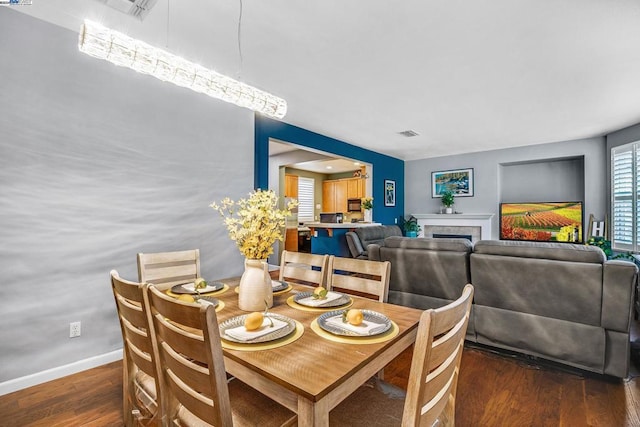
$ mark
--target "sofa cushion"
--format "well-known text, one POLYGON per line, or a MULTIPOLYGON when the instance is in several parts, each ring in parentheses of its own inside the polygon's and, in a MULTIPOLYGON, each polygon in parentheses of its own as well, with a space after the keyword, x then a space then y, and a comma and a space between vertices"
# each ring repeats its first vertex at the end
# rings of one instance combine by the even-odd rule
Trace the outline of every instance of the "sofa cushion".
POLYGON ((534 258, 562 261, 593 263, 603 264, 606 260, 606 256, 602 250, 595 246, 571 244, 567 243, 531 242, 482 240, 475 243, 473 249, 475 253, 481 254, 500 255, 513 257, 534 258))
POLYGON ((474 252, 471 256, 471 278, 475 288, 474 303, 518 312, 527 313, 574 322, 600 326, 601 322, 602 292, 602 265, 531 258, 524 258, 479 254, 474 252))
POLYGON ((395 237, 389 237, 384 240, 384 246, 391 248, 420 249, 438 251, 452 251, 470 253, 473 248, 473 244, 468 239, 454 238, 417 238, 395 237))

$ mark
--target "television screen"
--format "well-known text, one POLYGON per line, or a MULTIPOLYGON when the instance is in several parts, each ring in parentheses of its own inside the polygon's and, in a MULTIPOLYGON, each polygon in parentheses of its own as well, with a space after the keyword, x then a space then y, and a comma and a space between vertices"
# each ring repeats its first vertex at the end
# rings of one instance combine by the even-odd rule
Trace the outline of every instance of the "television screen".
POLYGON ((542 241, 580 243, 583 241, 582 233, 583 213, 583 207, 582 202, 537 202, 533 203, 500 203, 500 240, 542 241))

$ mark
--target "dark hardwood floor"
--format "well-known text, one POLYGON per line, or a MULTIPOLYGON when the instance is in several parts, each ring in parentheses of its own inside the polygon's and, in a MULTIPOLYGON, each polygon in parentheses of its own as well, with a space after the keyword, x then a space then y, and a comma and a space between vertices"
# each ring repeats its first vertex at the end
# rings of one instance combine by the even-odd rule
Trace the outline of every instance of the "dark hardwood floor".
MULTIPOLYGON (((456 406, 457 426, 612 426, 640 426, 640 379, 636 376, 626 380, 617 380, 590 375, 572 373, 532 364, 523 360, 498 354, 482 349, 466 348, 463 355, 456 406)), ((0 397, 0 427, 44 426, 48 427, 91 426, 121 426, 122 422, 121 361, 103 366, 0 397)), ((406 351, 385 369, 386 380, 406 389, 411 356, 410 351, 406 351)))

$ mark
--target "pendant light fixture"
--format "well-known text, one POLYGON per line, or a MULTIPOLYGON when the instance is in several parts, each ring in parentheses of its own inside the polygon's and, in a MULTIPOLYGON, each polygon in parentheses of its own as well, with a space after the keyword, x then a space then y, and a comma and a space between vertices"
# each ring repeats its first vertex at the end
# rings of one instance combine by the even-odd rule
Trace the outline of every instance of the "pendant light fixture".
POLYGON ((189 88, 197 92, 259 112, 271 117, 280 119, 285 116, 287 109, 287 104, 285 100, 266 92, 248 85, 162 50, 91 21, 85 20, 81 28, 79 36, 79 50, 93 57, 106 60, 116 65, 130 68, 143 74, 151 75, 163 81, 170 82, 179 86, 189 88))

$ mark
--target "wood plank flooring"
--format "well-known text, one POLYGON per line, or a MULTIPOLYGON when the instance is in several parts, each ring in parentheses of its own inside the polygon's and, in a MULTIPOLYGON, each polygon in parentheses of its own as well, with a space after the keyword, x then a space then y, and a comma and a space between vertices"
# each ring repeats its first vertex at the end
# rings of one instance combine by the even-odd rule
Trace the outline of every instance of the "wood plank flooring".
MULTIPOLYGON (((640 377, 621 380, 565 372, 529 363, 523 360, 493 353, 484 349, 466 348, 462 360, 456 407, 456 425, 461 426, 557 426, 575 427, 586 426, 640 427, 640 377)), ((0 427, 44 426, 48 427, 93 426, 122 426, 122 365, 120 361, 0 397, 0 427)), ((385 369, 386 380, 406 389, 412 352, 406 351, 385 369)))

